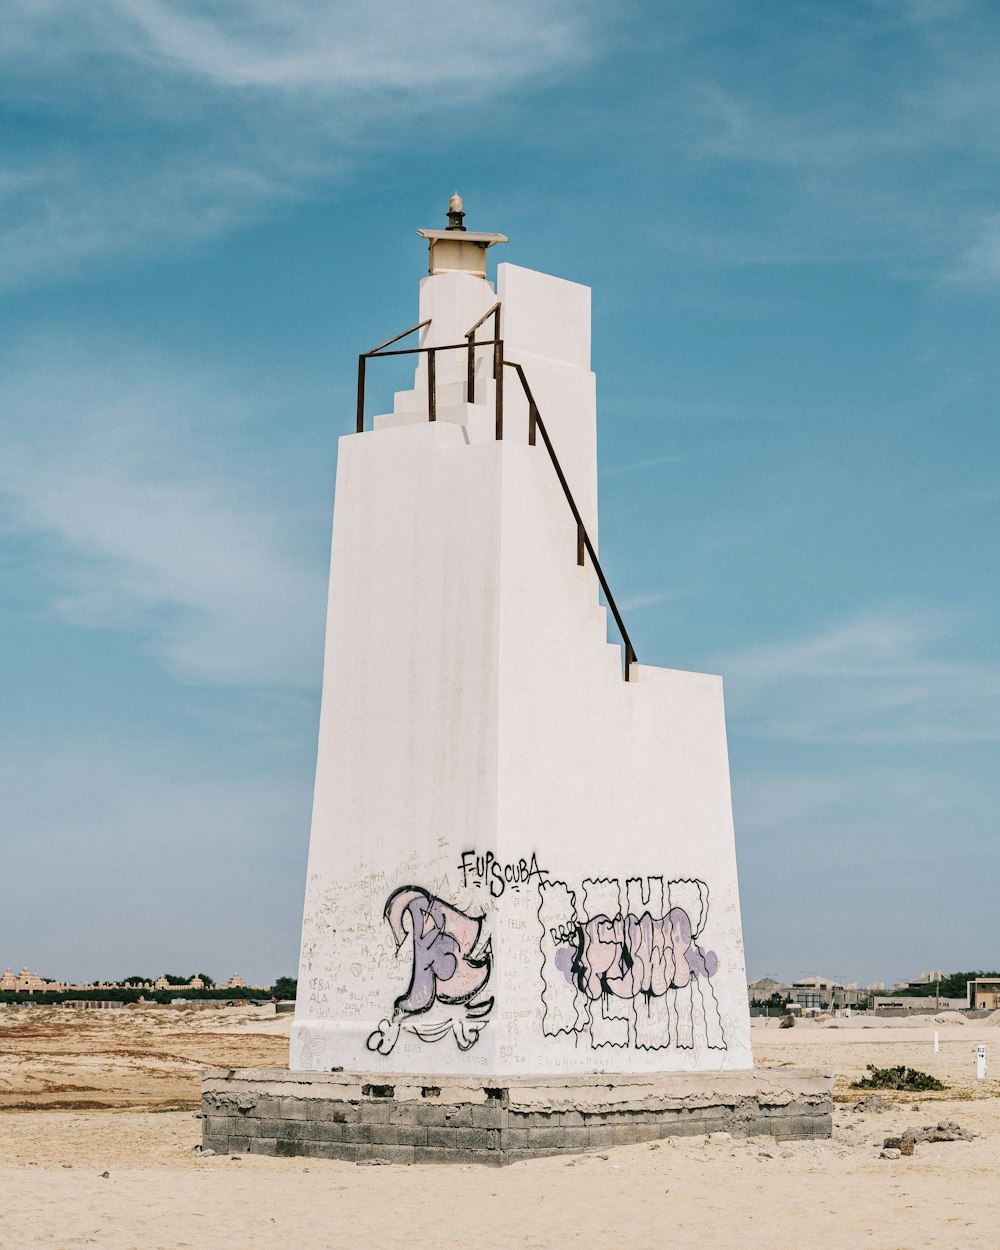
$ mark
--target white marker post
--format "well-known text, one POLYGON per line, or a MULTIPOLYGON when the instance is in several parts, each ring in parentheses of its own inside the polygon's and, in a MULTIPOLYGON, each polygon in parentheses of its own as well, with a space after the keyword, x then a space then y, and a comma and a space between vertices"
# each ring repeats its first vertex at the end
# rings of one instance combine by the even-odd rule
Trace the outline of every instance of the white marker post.
POLYGON ((939 1053, 940 1046, 939 1043, 939 1031, 935 1030, 933 1033, 933 1051, 935 1054, 939 1053))
POLYGON ((987 1064, 986 1044, 981 1044, 977 1046, 976 1056, 977 1054, 977 1079, 982 1080, 986 1078, 987 1064))

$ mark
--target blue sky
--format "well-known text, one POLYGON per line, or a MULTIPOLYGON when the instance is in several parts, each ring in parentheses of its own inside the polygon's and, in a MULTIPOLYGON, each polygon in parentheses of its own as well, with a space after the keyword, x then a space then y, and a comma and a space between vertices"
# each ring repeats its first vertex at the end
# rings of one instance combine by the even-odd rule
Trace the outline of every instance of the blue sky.
POLYGON ((504 258, 592 285, 600 413, 602 557, 643 661, 725 675, 748 972, 890 979, 928 967, 1000 966, 996 881, 1000 875, 1000 600, 999 585, 1000 12, 987 0, 837 0, 766 6, 739 0, 607 4, 508 0, 456 9, 435 4, 158 0, 7 0, 0 32, 0 698, 1 962, 79 978, 200 969, 266 979, 295 970, 311 797, 336 437, 351 429, 355 355, 411 321, 426 252, 414 229, 440 225, 449 193, 463 192, 470 226, 509 234, 504 258))

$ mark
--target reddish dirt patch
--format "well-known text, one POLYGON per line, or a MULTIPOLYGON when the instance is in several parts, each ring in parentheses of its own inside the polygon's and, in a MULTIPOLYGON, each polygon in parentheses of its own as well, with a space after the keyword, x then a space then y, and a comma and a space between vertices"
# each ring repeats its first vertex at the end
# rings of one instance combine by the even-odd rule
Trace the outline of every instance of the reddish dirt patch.
POLYGON ((0 1110, 197 1108, 200 1100, 199 1072, 204 1067, 279 1067, 287 1064, 288 1042, 285 1030, 268 1033, 254 1030, 254 1022, 275 1027, 275 1016, 265 1008, 198 1010, 194 1029, 192 1014, 181 1009, 128 1010, 85 1014, 56 1008, 34 1008, 30 1013, 7 1008, 0 1018, 0 1110))

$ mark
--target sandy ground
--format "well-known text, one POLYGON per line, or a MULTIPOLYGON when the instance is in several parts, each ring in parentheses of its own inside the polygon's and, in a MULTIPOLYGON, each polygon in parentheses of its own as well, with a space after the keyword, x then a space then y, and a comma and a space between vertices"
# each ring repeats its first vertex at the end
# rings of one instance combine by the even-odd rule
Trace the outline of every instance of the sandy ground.
POLYGON ((273 1006, 257 1008, 132 1008, 115 1011, 81 1011, 50 1008, 0 1008, 0 1111, 61 1109, 196 1109, 200 1104, 199 1073, 204 1066, 279 1066, 287 1064, 290 1015, 276 1016, 273 1006))
POLYGON ((389 1247, 495 1250, 529 1247, 605 1246, 779 1250, 806 1245, 815 1250, 1000 1247, 1000 1081, 975 1082, 975 1044, 986 1041, 995 1073, 1000 1075, 1000 1020, 971 1023, 798 1024, 792 1031, 755 1023, 754 1048, 759 1066, 830 1066, 839 1070, 834 1138, 825 1142, 776 1144, 769 1139, 731 1140, 724 1135, 518 1164, 500 1172, 478 1167, 369 1167, 332 1162, 196 1156, 200 1125, 191 1112, 147 1109, 195 1105, 199 1063, 278 1064, 284 1059, 289 1020, 262 1009, 147 1012, 70 1019, 37 1009, 0 1015, 0 1102, 21 1109, 0 1112, 0 1249, 96 1246, 112 1250, 264 1250, 389 1247), (945 1094, 899 1097, 884 1114, 856 1113, 847 1084, 870 1063, 915 1065, 953 1086, 945 1094), (921 1143, 912 1158, 879 1159, 882 1137, 947 1117, 979 1135, 971 1142, 921 1143), (100 1102, 106 1109, 46 1109, 65 1095, 70 1102, 100 1102), (941 1052, 932 1054, 932 1029, 940 1031, 941 1052))

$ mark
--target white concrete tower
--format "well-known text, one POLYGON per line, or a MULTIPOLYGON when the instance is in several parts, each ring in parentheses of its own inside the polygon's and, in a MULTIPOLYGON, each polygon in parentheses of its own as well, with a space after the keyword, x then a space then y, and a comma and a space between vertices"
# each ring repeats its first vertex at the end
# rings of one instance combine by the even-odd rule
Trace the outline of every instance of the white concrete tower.
POLYGON ((340 439, 320 736, 291 1065, 292 1069, 516 1075, 745 1069, 752 1065, 721 678, 624 662, 622 645, 607 642, 608 612, 599 603, 595 378, 590 369, 590 291, 577 284, 505 263, 498 266, 496 290, 486 277, 486 250, 504 237, 464 231, 461 199, 455 196, 445 231, 420 231, 430 242, 430 273, 420 284, 420 349, 460 344, 479 321, 471 392, 467 350, 421 351, 412 390, 396 393, 393 413, 374 417, 374 428, 340 439), (523 375, 541 418, 533 444, 523 375), (494 360, 501 359, 502 402, 498 407, 494 360), (565 490, 546 442, 563 468, 565 490))

